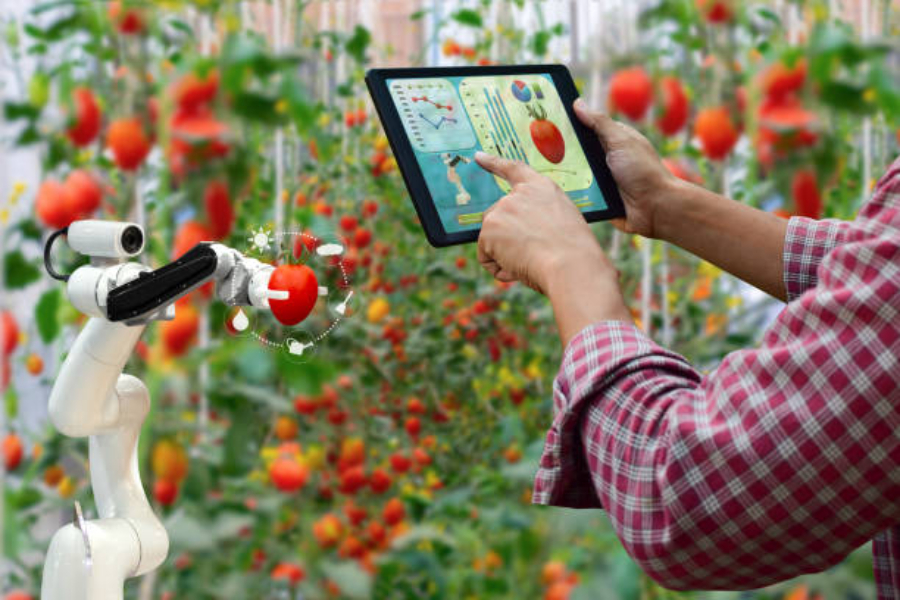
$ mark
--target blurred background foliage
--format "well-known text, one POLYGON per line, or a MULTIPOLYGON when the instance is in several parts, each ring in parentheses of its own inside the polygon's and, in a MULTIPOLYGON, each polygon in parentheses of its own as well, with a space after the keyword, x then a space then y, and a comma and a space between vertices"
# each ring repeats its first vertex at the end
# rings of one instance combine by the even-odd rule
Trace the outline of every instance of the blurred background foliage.
MULTIPOLYGON (((2 434, 3 531, 0 588, 9 600, 37 597, 48 539, 79 501, 94 515, 88 480, 87 442, 58 436, 46 420, 46 402, 54 375, 84 320, 43 273, 39 254, 48 232, 86 216, 139 221, 149 231, 148 264, 158 267, 202 240, 217 239, 245 251, 255 230, 305 232, 321 240, 339 240, 350 248, 343 262, 355 294, 347 320, 301 365, 254 337, 233 335, 225 307, 204 289, 179 304, 176 320, 151 326, 126 370, 147 381, 154 402, 141 439, 141 468, 149 498, 163 517, 173 544, 163 568, 127 586, 128 598, 446 598, 645 599, 681 596, 802 599, 874 597, 869 550, 863 547, 830 572, 754 592, 674 594, 656 586, 633 566, 601 513, 532 507, 529 489, 552 412, 551 383, 561 355, 548 303, 526 288, 496 284, 478 268, 473 246, 435 251, 426 242, 364 89, 363 71, 372 65, 568 63, 589 102, 636 126, 653 141, 673 173, 741 201, 787 216, 852 218, 874 181, 897 154, 900 95, 897 45, 898 5, 887 0, 742 2, 734 0, 417 1, 413 0, 92 2, 1 2, 4 154, 0 185, 2 434)), ((625 236, 600 223, 594 229, 621 270, 623 289, 638 322, 658 340, 707 368, 731 350, 753 344, 779 306, 714 268, 663 244, 625 236)), ((271 258, 282 262, 309 259, 304 237, 288 236, 271 258)), ((253 327, 264 339, 281 340, 292 333, 266 315, 254 315, 253 327)), ((321 305, 302 329, 321 332, 331 320, 321 305)), ((343 284, 333 268, 321 276, 334 289, 343 284)), ((56 260, 72 269, 80 259, 63 253, 56 260)))

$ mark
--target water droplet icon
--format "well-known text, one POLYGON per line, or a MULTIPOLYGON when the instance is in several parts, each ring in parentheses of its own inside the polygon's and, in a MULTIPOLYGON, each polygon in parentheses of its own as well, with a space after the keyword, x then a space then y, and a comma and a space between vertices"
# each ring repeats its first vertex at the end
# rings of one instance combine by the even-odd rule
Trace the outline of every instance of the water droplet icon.
POLYGON ((244 310, 239 309, 235 315, 232 321, 232 325, 236 331, 241 332, 247 329, 249 325, 249 320, 247 316, 243 311, 244 310))

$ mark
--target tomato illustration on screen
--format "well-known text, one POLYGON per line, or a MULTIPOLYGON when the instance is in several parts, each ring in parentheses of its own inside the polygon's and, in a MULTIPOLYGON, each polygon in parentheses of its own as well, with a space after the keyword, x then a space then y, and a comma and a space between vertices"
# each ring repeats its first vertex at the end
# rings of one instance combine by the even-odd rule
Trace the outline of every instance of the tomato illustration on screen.
POLYGON ((532 140, 539 152, 551 163, 558 164, 565 158, 565 141, 558 127, 552 122, 548 120, 546 110, 538 103, 535 108, 530 105, 526 108, 533 120, 530 125, 530 132, 532 140))

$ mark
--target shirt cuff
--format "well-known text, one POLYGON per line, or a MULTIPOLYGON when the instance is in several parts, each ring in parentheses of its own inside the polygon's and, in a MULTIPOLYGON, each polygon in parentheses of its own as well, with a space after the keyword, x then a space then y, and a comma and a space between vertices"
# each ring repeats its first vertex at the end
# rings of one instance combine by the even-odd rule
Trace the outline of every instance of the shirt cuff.
POLYGON ((602 508, 586 460, 580 431, 582 418, 594 401, 602 399, 604 388, 609 386, 621 367, 643 356, 667 352, 657 345, 635 325, 620 321, 606 321, 585 328, 571 340, 565 351, 559 372, 554 382, 554 420, 546 437, 544 449, 535 479, 532 500, 534 504, 552 505, 573 508, 602 508))
POLYGON ((818 279, 817 270, 825 256, 841 242, 847 222, 832 219, 824 220, 816 220, 803 217, 792 217, 789 221, 784 245, 783 258, 784 265, 783 274, 788 303, 798 297, 817 284, 818 279))

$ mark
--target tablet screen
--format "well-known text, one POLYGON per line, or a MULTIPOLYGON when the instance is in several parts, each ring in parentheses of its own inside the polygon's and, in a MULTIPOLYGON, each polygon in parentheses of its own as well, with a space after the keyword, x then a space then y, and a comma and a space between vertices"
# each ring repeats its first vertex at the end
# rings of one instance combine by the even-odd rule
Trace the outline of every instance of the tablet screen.
POLYGON ((557 183, 583 212, 606 210, 608 206, 586 158, 551 77, 543 74, 523 75, 457 76, 429 78, 400 78, 387 80, 389 90, 445 231, 449 233, 478 229, 485 210, 510 191, 509 183, 486 172, 475 163, 473 157, 478 150, 525 162, 557 183))

